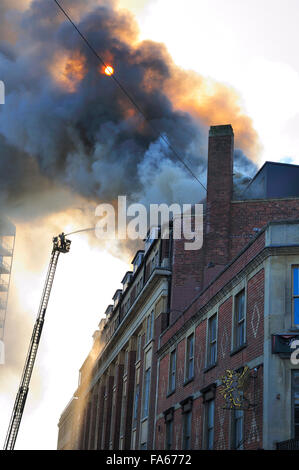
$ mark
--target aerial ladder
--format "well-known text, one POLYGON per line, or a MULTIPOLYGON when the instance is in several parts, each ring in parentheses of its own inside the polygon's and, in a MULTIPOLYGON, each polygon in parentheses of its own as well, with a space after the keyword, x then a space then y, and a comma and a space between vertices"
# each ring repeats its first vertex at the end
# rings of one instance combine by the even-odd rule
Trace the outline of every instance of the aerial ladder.
POLYGON ((71 241, 66 239, 64 233, 63 233, 53 238, 53 246, 45 283, 36 320, 33 331, 23 371, 21 380, 15 401, 4 445, 4 450, 13 450, 14 448, 20 425, 29 389, 30 381, 37 353, 42 331, 49 299, 55 275, 57 265, 60 253, 69 253, 71 241))

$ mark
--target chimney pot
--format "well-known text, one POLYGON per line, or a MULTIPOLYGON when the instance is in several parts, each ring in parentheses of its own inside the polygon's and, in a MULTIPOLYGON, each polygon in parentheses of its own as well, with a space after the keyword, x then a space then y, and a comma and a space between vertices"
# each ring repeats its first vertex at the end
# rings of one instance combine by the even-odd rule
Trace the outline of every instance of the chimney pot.
POLYGON ((232 127, 230 124, 226 124, 228 125, 223 125, 211 126, 209 131, 209 135, 210 137, 215 136, 234 135, 232 127))

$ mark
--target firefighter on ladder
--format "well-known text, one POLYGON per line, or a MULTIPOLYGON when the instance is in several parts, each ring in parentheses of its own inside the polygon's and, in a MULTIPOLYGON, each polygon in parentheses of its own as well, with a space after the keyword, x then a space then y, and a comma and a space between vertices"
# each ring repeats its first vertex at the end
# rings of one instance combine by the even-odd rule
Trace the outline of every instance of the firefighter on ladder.
POLYGON ((60 240, 60 245, 63 250, 66 250, 66 244, 65 235, 63 231, 59 236, 60 240))
POLYGON ((61 250, 64 252, 69 251, 68 249, 68 245, 70 244, 68 240, 66 240, 64 232, 62 232, 62 233, 55 237, 53 237, 54 250, 55 249, 61 250))

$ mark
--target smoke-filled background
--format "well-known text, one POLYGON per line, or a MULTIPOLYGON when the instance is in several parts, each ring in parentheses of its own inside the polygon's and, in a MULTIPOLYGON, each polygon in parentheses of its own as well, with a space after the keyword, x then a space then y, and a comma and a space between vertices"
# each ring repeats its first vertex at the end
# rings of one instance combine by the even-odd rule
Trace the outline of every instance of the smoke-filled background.
MULTIPOLYGON (((129 201, 149 203, 197 202, 205 197, 205 192, 153 129, 166 137, 205 186, 208 130, 210 125, 231 123, 235 133, 235 189, 240 193, 265 157, 270 159, 267 153, 267 134, 261 126, 262 138, 258 139, 255 122, 260 123, 253 105, 257 103, 247 91, 245 98, 234 88, 241 88, 246 73, 252 79, 242 60, 229 45, 244 41, 245 17, 250 20, 250 13, 240 10, 237 1, 221 2, 217 0, 184 3, 184 12, 176 0, 123 0, 119 2, 99 0, 61 0, 61 3, 104 61, 115 68, 115 76, 148 117, 147 123, 112 78, 104 74, 102 66, 52 0, 2 0, 0 7, 0 78, 6 85, 6 99, 0 110, 0 207, 17 226, 17 237, 6 329, 6 364, 0 367, 0 439, 4 437, 20 375, 44 279, 52 235, 63 230, 67 232, 95 224, 94 209, 99 202, 115 203, 118 195, 127 195, 129 201), (238 38, 231 44, 230 7, 236 12, 235 29, 238 38), (226 4, 227 12, 220 12, 222 2, 226 4), (228 20, 228 28, 219 27, 228 20), (180 66, 172 59, 177 55, 180 66), (242 30, 236 20, 243 21, 242 30)), ((59 415, 76 387, 77 372, 91 344, 90 338, 130 262, 130 257, 136 246, 104 243, 82 234, 73 239, 72 252, 60 261, 49 307, 45 331, 18 441, 18 448, 55 448, 59 415)), ((274 83, 264 83, 268 70, 275 84, 278 76, 288 77, 290 89, 298 83, 292 74, 278 75, 278 68, 264 67, 261 92, 266 98, 274 83)), ((280 98, 275 95, 269 115, 273 116, 276 102, 280 106, 280 98)), ((295 154, 289 153, 279 155, 294 161, 295 154)), ((285 105, 283 117, 294 114, 285 105)))
MULTIPOLYGON (((111 201, 120 193, 148 202, 172 202, 185 196, 187 186, 193 203, 205 195, 196 181, 184 168, 152 128, 158 129, 160 134, 168 136, 172 144, 201 179, 205 181, 207 125, 214 122, 231 122, 236 132, 236 147, 243 147, 251 157, 256 150, 257 138, 250 119, 241 112, 237 95, 224 86, 213 82, 209 94, 207 84, 200 75, 184 71, 176 66, 164 45, 149 40, 139 41, 137 24, 129 12, 117 10, 114 1, 87 2, 78 0, 62 2, 97 52, 107 64, 113 64, 117 78, 142 109, 150 122, 151 128, 112 78, 103 73, 103 67, 52 0, 33 1, 30 9, 13 20, 17 35, 14 43, 3 40, 1 50, 1 76, 6 85, 6 104, 1 112, 0 131, 2 158, 0 176, 2 204, 14 207, 25 198, 31 200, 46 189, 54 207, 65 198, 58 193, 66 188, 92 201, 111 201), (148 196, 150 186, 155 188, 148 196)), ((38 208, 41 213, 54 210, 42 201, 38 208)))

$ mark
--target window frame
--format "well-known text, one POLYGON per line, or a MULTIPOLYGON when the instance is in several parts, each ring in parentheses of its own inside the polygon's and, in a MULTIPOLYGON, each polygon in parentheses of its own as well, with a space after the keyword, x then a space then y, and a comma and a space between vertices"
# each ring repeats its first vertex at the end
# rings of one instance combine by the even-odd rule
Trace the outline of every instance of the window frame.
POLYGON ((159 267, 159 259, 160 257, 159 248, 156 248, 158 249, 154 252, 150 261, 150 273, 152 273, 156 267, 159 267))
POLYGON ((171 450, 173 445, 173 419, 169 419, 171 420, 166 421, 165 428, 166 426, 165 433, 165 450, 171 450))
POLYGON ((208 319, 207 338, 207 348, 206 363, 206 367, 208 368, 213 366, 217 363, 218 347, 218 312, 213 313, 208 319), (211 330, 212 332, 211 324, 215 319, 215 337, 211 342, 211 330), (213 362, 211 359, 211 352, 213 347, 215 347, 214 360, 213 362))
POLYGON ((123 388, 122 392, 121 401, 122 406, 121 407, 120 420, 120 424, 119 428, 120 432, 120 441, 124 438, 124 434, 125 414, 125 406, 127 399, 127 393, 128 389, 127 384, 127 380, 124 380, 123 384, 123 388))
POLYGON ((151 318, 151 322, 150 335, 150 339, 151 341, 154 337, 154 328, 155 316, 154 309, 152 309, 150 316, 151 318))
POLYGON ((128 365, 129 351, 127 347, 124 351, 123 362, 124 366, 123 371, 123 376, 126 376, 128 372, 128 365))
POLYGON ((143 397, 142 404, 142 419, 144 419, 148 418, 149 413, 150 397, 151 374, 151 367, 149 367, 149 368, 145 370, 144 375, 143 397), (148 375, 148 382, 147 379, 147 373, 148 375))
MULTIPOLYGON (((296 407, 295 402, 295 375, 298 374, 299 376, 299 369, 292 369, 291 374, 292 372, 291 383, 291 396, 292 416, 292 437, 298 439, 299 437, 299 416, 298 419, 298 425, 297 423, 298 429, 298 435, 296 438, 296 420, 295 411, 296 407)), ((299 413, 299 408, 298 410, 298 415, 299 413)))
POLYGON ((195 347, 195 333, 196 332, 192 331, 186 337, 185 359, 185 383, 189 382, 190 381, 194 378, 195 370, 195 366, 194 361, 195 357, 194 353, 195 347), (187 346, 189 346, 188 340, 192 337, 192 352, 192 356, 190 356, 189 349, 191 349, 187 346), (192 375, 189 375, 190 369, 189 371, 190 365, 191 362, 192 364, 192 375))
POLYGON ((215 397, 205 402, 205 414, 204 427, 205 425, 204 434, 204 438, 205 442, 204 445, 205 449, 209 450, 213 450, 214 448, 215 434, 215 397), (210 428, 209 426, 209 415, 211 403, 213 406, 213 424, 210 428), (212 429, 213 434, 213 438, 212 447, 209 447, 209 434, 212 429))
POLYGON ((135 385, 134 396, 133 410, 132 417, 132 429, 136 429, 137 428, 138 416, 139 401, 140 393, 140 383, 136 383, 135 385))
POLYGON ((191 450, 192 430, 192 408, 188 411, 183 413, 183 450, 191 450), (187 435, 186 428, 187 430, 187 424, 190 428, 187 435), (187 447, 187 443, 188 441, 188 445, 187 447))
POLYGON ((231 446, 233 450, 243 450, 244 446, 244 422, 245 424, 244 410, 242 409, 235 408, 232 413, 232 417, 231 430, 232 431, 231 438, 231 446), (242 428, 241 426, 242 434, 241 439, 237 444, 237 438, 236 434, 237 428, 237 421, 238 421, 241 420, 242 422, 242 428), (239 417, 237 417, 236 414, 237 412, 241 412, 243 414, 239 417))
MULTIPOLYGON (((295 323, 295 299, 299 298, 299 292, 296 296, 294 293, 294 273, 295 269, 298 270, 298 278, 299 276, 299 265, 296 264, 291 266, 292 268, 292 287, 291 285, 292 293, 292 326, 299 328, 299 322, 297 323, 295 323)), ((299 318, 297 319, 299 320, 299 318)))
POLYGON ((137 345, 136 350, 136 362, 140 361, 141 359, 141 352, 142 346, 141 348, 142 342, 142 335, 140 334, 137 335, 136 344, 137 342, 136 347, 137 345))
POLYGON ((146 321, 146 344, 153 340, 154 332, 154 322, 155 318, 154 314, 154 310, 153 308, 148 316, 147 314, 146 321))
POLYGON ((168 382, 168 394, 172 393, 175 391, 176 387, 176 373, 177 357, 177 353, 176 348, 170 351, 169 360, 168 382), (172 364, 172 357, 174 357, 174 361, 172 364))
POLYGON ((247 309, 247 295, 246 288, 244 285, 234 296, 233 300, 234 304, 233 321, 233 350, 237 350, 242 347, 246 345, 246 331, 247 309), (243 316, 241 320, 238 319, 238 315, 239 311, 238 306, 238 300, 242 294, 244 295, 243 299, 243 316), (243 326, 243 339, 242 343, 238 343, 238 334, 241 323, 243 326))

